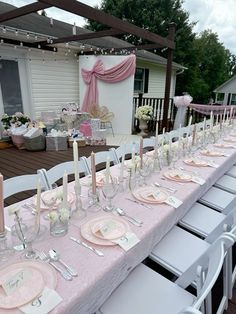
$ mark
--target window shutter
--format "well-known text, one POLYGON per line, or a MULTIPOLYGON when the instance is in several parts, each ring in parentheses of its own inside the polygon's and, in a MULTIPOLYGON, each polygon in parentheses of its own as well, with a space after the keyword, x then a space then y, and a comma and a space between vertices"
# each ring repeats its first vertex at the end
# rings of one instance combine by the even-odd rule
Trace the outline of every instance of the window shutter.
POLYGON ((144 76, 144 93, 148 93, 149 78, 149 69, 145 69, 144 76))

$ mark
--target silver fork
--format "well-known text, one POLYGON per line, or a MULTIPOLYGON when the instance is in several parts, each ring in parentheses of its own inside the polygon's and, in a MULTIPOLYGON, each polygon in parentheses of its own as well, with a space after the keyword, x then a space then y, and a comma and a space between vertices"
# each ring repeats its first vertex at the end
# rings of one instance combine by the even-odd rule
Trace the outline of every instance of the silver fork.
POLYGON ((38 256, 41 261, 43 261, 47 262, 58 271, 65 280, 71 281, 73 279, 71 275, 65 270, 63 270, 52 262, 50 259, 50 258, 46 253, 42 251, 42 252, 39 253, 38 256))

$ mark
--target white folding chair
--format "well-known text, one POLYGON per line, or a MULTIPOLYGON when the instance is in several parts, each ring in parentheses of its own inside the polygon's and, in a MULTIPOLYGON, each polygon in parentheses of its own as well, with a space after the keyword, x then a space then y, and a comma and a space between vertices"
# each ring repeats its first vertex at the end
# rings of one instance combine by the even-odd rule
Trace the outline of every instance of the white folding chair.
POLYGON ((28 174, 30 175, 25 175, 17 176, 4 180, 3 185, 3 195, 4 199, 15 194, 25 191, 34 190, 36 190, 40 178, 41 183, 41 187, 42 189, 46 187, 43 178, 40 174, 28 174))
POLYGON ((98 313, 103 314, 128 314, 132 313, 139 314, 151 314, 155 313, 162 314, 172 314, 181 313, 186 307, 191 306, 197 310, 204 307, 204 302, 206 299, 206 312, 210 313, 211 304, 209 300, 210 293, 221 271, 224 261, 226 250, 233 245, 234 240, 228 236, 227 235, 218 240, 193 264, 187 269, 185 273, 180 276, 175 283, 168 280, 164 277, 142 264, 138 265, 111 295, 105 303, 101 307, 98 313), (185 290, 192 281, 196 281, 197 291, 197 297, 185 290))
POLYGON ((226 172, 226 174, 234 178, 236 178, 236 166, 233 166, 231 169, 226 172))
MULTIPOLYGON (((180 276, 198 257, 202 255, 217 238, 221 236, 223 232, 231 230, 234 235, 234 228, 236 225, 236 207, 226 216, 224 216, 224 219, 212 229, 210 233, 207 235, 205 241, 195 236, 183 229, 175 225, 154 248, 151 253, 149 257, 153 260, 172 273, 178 276, 180 276)), ((227 298, 232 298, 232 290, 228 290, 228 281, 232 281, 232 272, 226 276, 227 280, 224 284, 224 294, 222 300, 222 308, 227 306, 227 298)))
POLYGON ((233 178, 233 177, 226 174, 219 179, 215 182, 214 186, 215 186, 225 191, 229 192, 233 194, 236 194, 236 178, 233 178))
POLYGON ((184 309, 180 312, 177 314, 204 314, 195 308, 191 307, 190 307, 188 307, 184 309))
MULTIPOLYGON (((110 151, 103 151, 95 153, 95 164, 96 166, 102 163, 104 163, 106 162, 108 157, 110 158, 110 162, 113 162, 115 164, 114 156, 113 152, 109 150, 110 151)), ((86 167, 88 170, 90 175, 91 173, 91 156, 87 157, 83 157, 85 156, 81 157, 81 161, 83 162, 85 168, 86 167)))
POLYGON ((155 137, 150 137, 152 138, 144 138, 143 141, 143 148, 152 147, 154 148, 155 144, 155 137))
POLYGON ((236 198, 233 194, 213 186, 197 201, 212 208, 218 211, 224 213, 228 213, 235 205, 236 207, 236 198))
POLYGON ((115 149, 116 148, 111 148, 110 151, 112 152, 114 161, 115 164, 119 164, 123 154, 127 155, 128 154, 132 154, 133 150, 136 153, 140 152, 139 151, 139 147, 140 147, 139 143, 135 142, 131 143, 122 145, 119 147, 115 149))
MULTIPOLYGON (((44 169, 39 169, 38 172, 41 176, 44 184, 45 187, 46 185, 46 189, 50 189, 52 188, 52 184, 62 178, 65 171, 68 175, 73 174, 74 174, 74 161, 67 161, 69 162, 64 162, 57 165, 53 167, 48 170, 44 169)), ((90 173, 89 169, 85 166, 87 165, 79 159, 79 173, 83 173, 86 175, 90 173)))

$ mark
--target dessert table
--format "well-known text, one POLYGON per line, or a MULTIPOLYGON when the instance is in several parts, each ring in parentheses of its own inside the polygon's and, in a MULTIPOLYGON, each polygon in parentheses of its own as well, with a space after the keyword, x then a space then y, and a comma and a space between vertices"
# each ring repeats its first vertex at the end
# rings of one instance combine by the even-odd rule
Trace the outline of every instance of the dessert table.
MULTIPOLYGON (((192 181, 181 183, 177 181, 163 180, 167 168, 163 168, 160 172, 153 173, 147 184, 158 182, 163 185, 177 190, 173 195, 183 203, 176 209, 166 203, 154 204, 148 204, 148 208, 140 203, 130 201, 130 199, 135 200, 127 189, 123 192, 117 194, 113 200, 115 206, 125 209, 128 214, 144 222, 141 227, 129 223, 129 229, 137 236, 140 241, 129 250, 125 251, 117 245, 105 246, 95 244, 83 239, 80 232, 80 226, 93 218, 109 215, 114 215, 100 210, 96 212, 88 211, 86 217, 82 219, 70 219, 68 234, 62 237, 52 237, 48 231, 39 239, 32 244, 39 251, 47 252, 52 248, 59 252, 64 261, 78 271, 78 277, 74 277, 72 281, 66 281, 57 273, 57 284, 55 289, 62 299, 62 302, 57 305, 50 313, 56 314, 61 313, 91 314, 95 313, 112 292, 128 275, 133 268, 134 268, 148 256, 154 247, 162 238, 188 211, 195 202, 226 172, 232 167, 236 159, 236 149, 232 147, 224 150, 227 154, 227 156, 208 157, 202 156, 205 160, 214 160, 218 166, 217 168, 208 166, 202 167, 194 167, 185 163, 181 160, 176 163, 176 167, 182 167, 186 170, 193 171, 197 171, 197 175, 205 180, 205 183, 201 185, 192 181), (70 240, 70 236, 82 240, 105 254, 102 257, 70 240)), ((88 178, 81 179, 83 200, 85 203, 88 190, 88 186, 83 184, 88 178)), ((16 252, 8 262, 7 265, 17 261, 23 261, 20 257, 21 252, 16 252)), ((0 309, 0 314, 21 313, 18 309, 0 309)), ((111 167, 112 174, 119 175, 120 170, 119 165, 111 167)), ((5 220, 7 226, 12 226, 13 220, 11 216, 6 215, 5 220)), ((33 216, 30 210, 21 207, 21 211, 23 215, 33 216)), ((74 184, 73 182, 68 185, 68 190, 72 193, 74 189, 74 184)), ((40 222, 44 225, 49 226, 49 222, 42 218, 40 222)), ((30 200, 26 200, 16 205, 21 206, 30 200)), ((6 267, 6 263, 2 263, 1 268, 6 267)), ((46 215, 43 212, 41 216, 46 215)), ((127 221, 125 217, 122 218, 127 221)))

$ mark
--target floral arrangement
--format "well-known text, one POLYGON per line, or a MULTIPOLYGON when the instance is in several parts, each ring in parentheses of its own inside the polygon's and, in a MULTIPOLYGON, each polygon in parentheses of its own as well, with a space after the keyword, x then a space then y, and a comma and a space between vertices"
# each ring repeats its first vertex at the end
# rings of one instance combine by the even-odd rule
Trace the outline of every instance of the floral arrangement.
POLYGON ((30 121, 30 118, 26 115, 20 112, 17 112, 13 115, 3 114, 1 120, 3 126, 5 130, 7 130, 12 126, 19 127, 23 125, 28 125, 30 121))
POLYGON ((151 106, 145 105, 144 106, 138 107, 136 110, 135 116, 137 119, 150 120, 152 118, 153 114, 153 108, 151 106))
POLYGON ((63 223, 68 222, 68 221, 70 217, 70 213, 68 209, 64 208, 60 209, 59 211, 55 210, 51 211, 49 214, 50 221, 53 223, 59 222, 59 221, 63 223))

